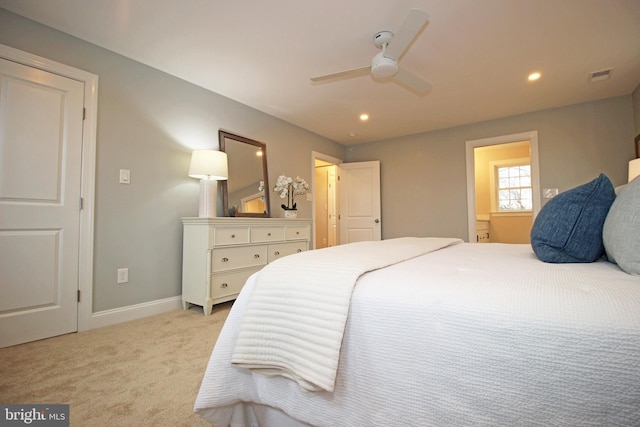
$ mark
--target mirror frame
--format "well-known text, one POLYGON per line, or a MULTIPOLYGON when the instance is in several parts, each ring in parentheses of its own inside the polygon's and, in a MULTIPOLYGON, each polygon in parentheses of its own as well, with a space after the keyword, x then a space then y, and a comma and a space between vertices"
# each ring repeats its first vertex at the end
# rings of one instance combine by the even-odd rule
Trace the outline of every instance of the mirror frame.
MULTIPOLYGON (((219 145, 220 151, 226 152, 226 141, 227 139, 259 147, 262 151, 262 162, 264 187, 265 209, 265 213, 250 213, 236 212, 235 217, 259 217, 270 218, 270 206, 268 174, 266 151, 266 144, 261 142, 240 136, 220 129, 219 132, 219 145)), ((225 180, 220 182, 221 186, 223 207, 223 214, 226 218, 230 216, 228 208, 228 192, 227 181, 225 180)))

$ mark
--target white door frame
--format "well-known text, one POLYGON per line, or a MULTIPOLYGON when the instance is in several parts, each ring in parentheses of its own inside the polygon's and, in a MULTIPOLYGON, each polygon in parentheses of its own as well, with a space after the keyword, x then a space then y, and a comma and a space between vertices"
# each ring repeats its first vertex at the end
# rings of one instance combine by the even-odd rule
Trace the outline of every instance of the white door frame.
POLYGON ((93 265, 94 217, 95 185, 96 136, 97 130, 97 112, 98 76, 94 74, 4 45, 0 43, 0 57, 21 64, 63 76, 84 83, 84 98, 85 118, 83 122, 81 195, 83 202, 83 208, 80 213, 78 278, 79 282, 80 300, 78 304, 78 331, 90 329, 90 323, 92 315, 93 265))
MULTIPOLYGON (((315 151, 311 151, 311 187, 313 192, 312 203, 311 210, 312 208, 312 223, 313 249, 316 249, 316 217, 315 210, 316 206, 315 189, 315 161, 319 160, 338 165, 344 162, 342 159, 337 158, 315 151)), ((337 200, 339 195, 336 195, 337 200)))
POLYGON ((532 199, 532 211, 533 219, 535 219, 541 207, 539 168, 538 139, 537 131, 530 131, 521 133, 466 141, 466 165, 467 187, 468 227, 468 241, 473 242, 472 237, 476 235, 476 212, 475 189, 475 171, 474 148, 479 147, 511 143, 515 142, 528 141, 530 145, 531 157, 532 199))

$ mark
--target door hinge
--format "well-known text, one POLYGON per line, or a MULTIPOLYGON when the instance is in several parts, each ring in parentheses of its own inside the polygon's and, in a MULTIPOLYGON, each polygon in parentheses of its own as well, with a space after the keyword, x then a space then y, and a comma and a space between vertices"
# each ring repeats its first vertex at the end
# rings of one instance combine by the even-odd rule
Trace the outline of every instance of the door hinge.
POLYGON ((84 200, 81 196, 80 201, 80 210, 83 210, 84 208, 84 200))
POLYGON ((81 302, 81 292, 79 289, 77 292, 77 302, 81 302))
POLYGON ((83 111, 82 116, 83 121, 86 120, 86 108, 83 107, 83 111))

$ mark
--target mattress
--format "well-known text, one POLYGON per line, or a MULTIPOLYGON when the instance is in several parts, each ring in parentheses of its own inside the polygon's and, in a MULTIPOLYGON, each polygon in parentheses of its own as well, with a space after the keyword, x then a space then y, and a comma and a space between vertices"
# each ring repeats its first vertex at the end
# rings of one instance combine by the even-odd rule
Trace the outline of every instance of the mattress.
POLYGON ((233 366, 230 360, 256 276, 249 279, 231 311, 213 351, 193 409, 217 426, 240 425, 386 426, 390 425, 563 426, 640 425, 640 277, 627 275, 614 264, 603 261, 587 264, 544 264, 537 259, 528 245, 480 244, 463 243, 362 275, 354 288, 343 340, 334 392, 309 392, 287 378, 266 376, 233 366))

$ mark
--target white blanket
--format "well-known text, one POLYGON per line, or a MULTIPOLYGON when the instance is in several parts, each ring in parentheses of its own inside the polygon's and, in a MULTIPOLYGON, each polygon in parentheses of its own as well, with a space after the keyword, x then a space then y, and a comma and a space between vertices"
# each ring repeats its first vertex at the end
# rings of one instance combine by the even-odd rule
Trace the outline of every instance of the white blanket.
POLYGON ((539 426, 640 426, 640 277, 624 273, 614 264, 604 261, 585 264, 552 264, 539 261, 528 245, 483 244, 467 243, 457 245, 365 274, 358 281, 351 298, 334 391, 308 392, 286 377, 258 375, 229 363, 257 275, 250 278, 233 306, 213 351, 195 405, 197 412, 218 427, 285 426, 422 426, 526 427, 539 426))
POLYGON ((232 359, 234 365, 268 375, 280 375, 293 379, 306 389, 312 391, 322 390, 333 391, 344 330, 348 314, 350 300, 354 285, 360 276, 367 272, 392 265, 463 241, 453 238, 398 238, 373 242, 361 242, 302 253, 280 259, 266 266, 259 274, 235 347, 232 359))

